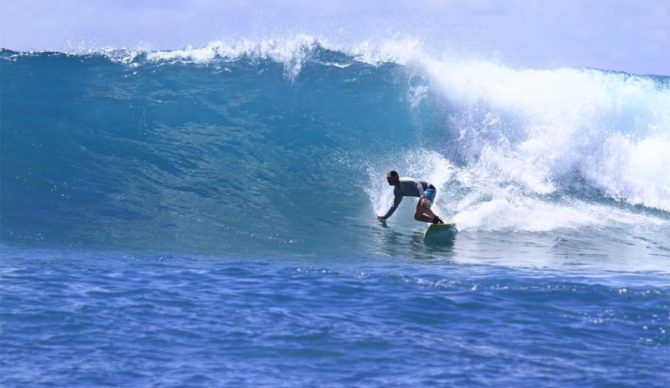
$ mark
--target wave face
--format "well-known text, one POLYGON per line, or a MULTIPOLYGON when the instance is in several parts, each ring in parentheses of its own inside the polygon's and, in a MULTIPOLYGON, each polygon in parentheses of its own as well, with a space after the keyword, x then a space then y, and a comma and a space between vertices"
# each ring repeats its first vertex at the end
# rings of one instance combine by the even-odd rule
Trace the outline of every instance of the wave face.
MULTIPOLYGON (((384 212, 392 199, 383 175, 388 168, 431 180, 439 189, 437 211, 457 220, 462 232, 514 231, 533 234, 561 230, 582 231, 604 227, 651 228, 665 236, 670 208, 670 85, 669 77, 640 76, 587 69, 517 70, 489 62, 459 62, 425 57, 414 52, 388 57, 332 50, 313 42, 289 47, 263 44, 213 47, 167 52, 116 52, 80 54, 2 52, 2 138, 1 237, 4 242, 21 244, 144 249, 179 252, 223 252, 234 255, 268 255, 284 252, 297 254, 368 255, 393 238, 380 233, 373 214, 384 212)), ((416 228, 405 203, 391 221, 399 228, 416 228)))

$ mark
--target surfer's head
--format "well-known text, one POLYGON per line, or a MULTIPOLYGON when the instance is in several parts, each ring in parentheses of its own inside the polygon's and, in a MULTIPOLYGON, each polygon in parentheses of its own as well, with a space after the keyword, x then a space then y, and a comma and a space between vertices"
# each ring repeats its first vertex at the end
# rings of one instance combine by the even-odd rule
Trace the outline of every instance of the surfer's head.
POLYGON ((387 181, 389 184, 390 185, 394 186, 398 184, 399 182, 399 176, 398 172, 394 170, 390 170, 387 174, 387 181))

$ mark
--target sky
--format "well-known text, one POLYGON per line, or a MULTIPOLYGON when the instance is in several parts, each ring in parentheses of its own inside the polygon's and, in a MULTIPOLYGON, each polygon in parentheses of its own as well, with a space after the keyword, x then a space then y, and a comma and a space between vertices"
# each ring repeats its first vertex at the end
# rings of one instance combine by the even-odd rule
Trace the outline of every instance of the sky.
POLYGON ((217 40, 289 38, 298 34, 307 34, 344 47, 367 42, 374 44, 387 39, 414 39, 432 54, 446 56, 464 56, 487 60, 494 59, 510 66, 521 68, 588 67, 642 74, 670 75, 670 0, 413 0, 409 1, 311 0, 66 0, 0 0, 0 47, 20 51, 73 51, 106 48, 176 49, 188 46, 200 47, 217 40))

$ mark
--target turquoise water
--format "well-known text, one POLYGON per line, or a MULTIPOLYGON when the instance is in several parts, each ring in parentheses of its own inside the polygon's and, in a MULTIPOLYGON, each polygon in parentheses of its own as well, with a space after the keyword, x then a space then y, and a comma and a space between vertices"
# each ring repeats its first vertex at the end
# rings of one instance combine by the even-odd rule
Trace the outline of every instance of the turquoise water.
POLYGON ((2 385, 303 385, 596 385, 664 386, 670 377, 670 173, 670 87, 668 78, 582 69, 523 70, 485 62, 461 63, 424 59, 381 61, 312 45, 287 53, 256 49, 233 52, 220 47, 180 52, 18 53, 5 50, 0 54, 1 143, 0 230, 1 278, 0 357, 2 385), (426 226, 412 220, 414 202, 406 199, 386 225, 375 220, 393 201, 383 175, 389 168, 431 181, 439 189, 435 211, 460 226, 456 239, 429 245, 422 240, 426 226))

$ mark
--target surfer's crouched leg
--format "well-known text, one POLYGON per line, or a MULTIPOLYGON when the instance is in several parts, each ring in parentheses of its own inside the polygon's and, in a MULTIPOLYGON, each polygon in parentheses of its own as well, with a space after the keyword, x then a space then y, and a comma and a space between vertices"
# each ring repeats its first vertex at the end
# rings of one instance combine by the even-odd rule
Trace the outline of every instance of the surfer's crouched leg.
POLYGON ((418 221, 421 221, 429 223, 433 222, 435 215, 430 209, 430 208, 422 205, 420 200, 417 205, 416 210, 414 215, 414 219, 418 221))

